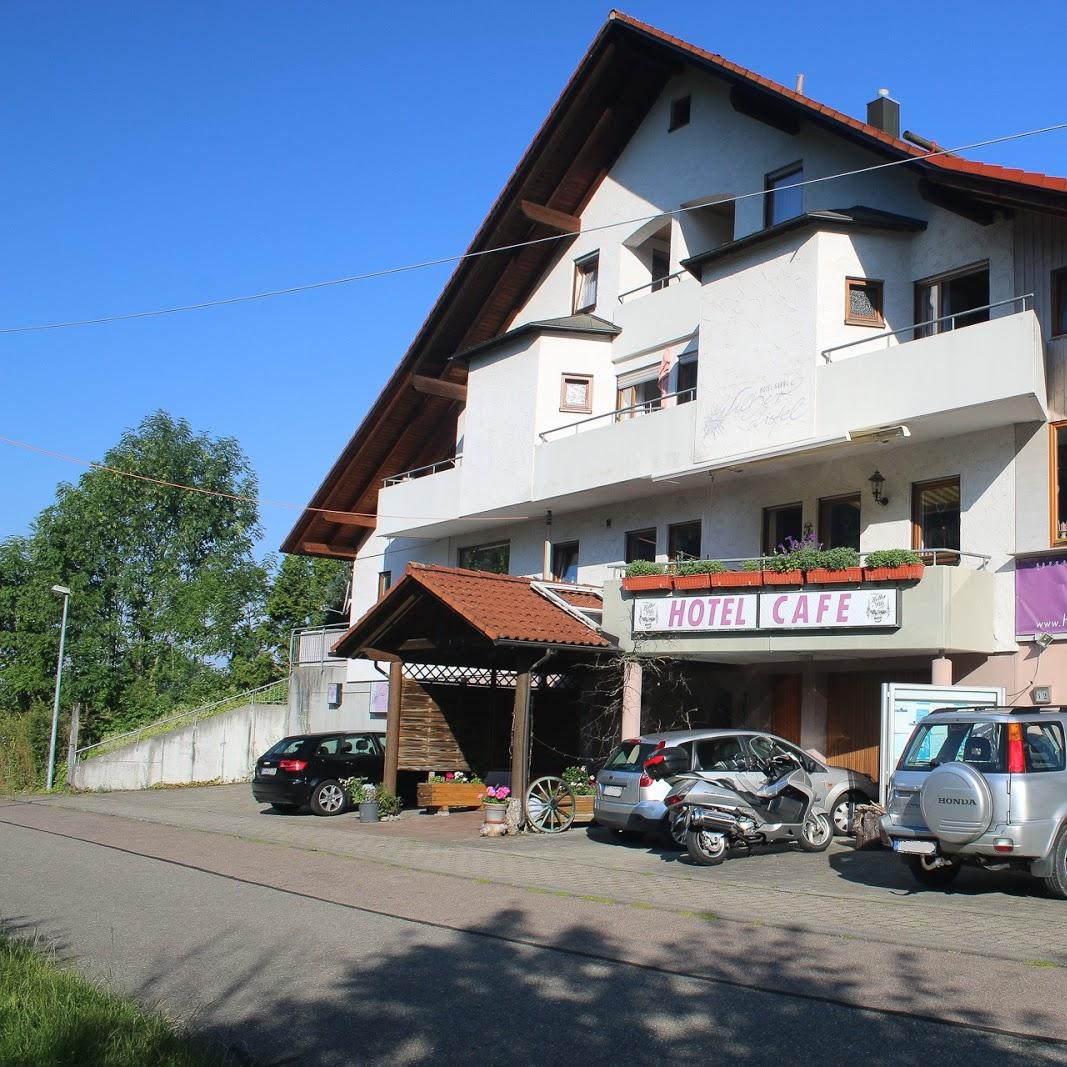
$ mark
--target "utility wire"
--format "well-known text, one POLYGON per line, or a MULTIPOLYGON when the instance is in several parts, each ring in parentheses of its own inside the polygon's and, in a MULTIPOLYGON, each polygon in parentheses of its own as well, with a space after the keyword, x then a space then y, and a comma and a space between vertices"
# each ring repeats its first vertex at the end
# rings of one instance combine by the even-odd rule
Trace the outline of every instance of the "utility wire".
MULTIPOLYGON (((158 309, 103 316, 95 318, 0 328, 0 335, 46 331, 157 317, 262 300, 364 281, 520 249, 623 226, 635 225, 667 216, 681 215, 708 206, 701 204, 593 226, 579 231, 571 231, 490 248, 283 288, 158 309)), ((716 205, 734 203, 779 192, 860 175, 919 162, 940 156, 953 156, 963 152, 1067 129, 1066 122, 981 141, 951 149, 938 149, 925 154, 800 181, 771 190, 760 189, 715 201, 716 205)))

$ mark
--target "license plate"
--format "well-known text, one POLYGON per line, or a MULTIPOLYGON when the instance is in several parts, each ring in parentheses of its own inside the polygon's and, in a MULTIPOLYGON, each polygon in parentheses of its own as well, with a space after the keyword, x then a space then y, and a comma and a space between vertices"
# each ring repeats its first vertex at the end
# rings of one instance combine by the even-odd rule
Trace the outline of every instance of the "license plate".
POLYGON ((261 774, 264 776, 271 776, 277 774, 277 768, 273 767, 263 767, 261 770, 261 774))
POLYGON ((893 848, 896 852, 909 854, 930 855, 936 854, 937 848, 936 843, 931 841, 907 840, 896 839, 893 843, 893 848))
POLYGON ((603 796, 618 797, 622 795, 622 787, 613 785, 605 785, 601 787, 603 796))

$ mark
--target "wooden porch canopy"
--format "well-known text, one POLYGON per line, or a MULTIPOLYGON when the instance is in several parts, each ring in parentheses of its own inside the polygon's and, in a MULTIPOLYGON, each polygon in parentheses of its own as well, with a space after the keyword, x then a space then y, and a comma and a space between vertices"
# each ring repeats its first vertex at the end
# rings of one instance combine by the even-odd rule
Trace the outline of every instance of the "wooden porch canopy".
POLYGON ((490 667, 517 672, 512 723, 512 786, 517 797, 524 793, 529 767, 529 705, 532 668, 549 659, 555 672, 593 654, 614 652, 615 646, 602 635, 584 612, 601 610, 600 593, 525 578, 454 568, 411 563, 400 581, 332 646, 336 655, 387 661, 391 664, 383 787, 395 792, 398 758, 404 663, 490 667))

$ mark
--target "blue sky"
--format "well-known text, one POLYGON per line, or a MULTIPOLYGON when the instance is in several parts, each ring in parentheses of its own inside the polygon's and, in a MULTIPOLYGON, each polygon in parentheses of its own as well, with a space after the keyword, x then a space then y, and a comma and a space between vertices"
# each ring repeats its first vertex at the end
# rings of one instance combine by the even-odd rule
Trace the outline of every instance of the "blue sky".
MULTIPOLYGON (((101 3, 5 4, 0 11, 0 190, 5 213, 0 274, 0 327, 84 318, 189 303, 351 274, 461 252, 609 10, 609 5, 583 2, 424 4, 206 2, 101 3)), ((99 458, 122 432, 158 407, 189 419, 196 429, 238 437, 258 472, 263 497, 305 503, 417 330, 451 269, 440 267, 307 294, 162 318, 0 338, 0 434, 85 458, 99 458)), ((1052 3, 1027 5, 1027 18, 1005 17, 1002 4, 730 4, 631 2, 627 12, 789 85, 803 70, 808 95, 860 117, 880 85, 902 102, 903 125, 951 146, 1067 120, 1061 80, 1062 8, 1052 3)), ((0 444, 0 537, 22 532, 78 467, 0 444)), ((1067 175, 1067 131, 974 153, 990 161, 1067 175)), ((263 551, 276 549, 298 512, 265 506, 263 551)))

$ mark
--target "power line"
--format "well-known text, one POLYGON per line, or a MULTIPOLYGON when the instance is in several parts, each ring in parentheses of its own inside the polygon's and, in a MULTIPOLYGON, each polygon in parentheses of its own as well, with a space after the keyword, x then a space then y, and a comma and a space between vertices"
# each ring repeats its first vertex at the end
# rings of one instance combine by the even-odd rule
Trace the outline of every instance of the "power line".
MULTIPOLYGON (((571 231, 485 249, 277 289, 158 309, 102 316, 95 318, 0 328, 0 335, 47 331, 158 317, 261 300, 365 281, 515 250, 623 226, 636 225, 666 216, 673 216, 700 209, 708 205, 693 205, 634 218, 601 224, 578 231, 571 231)), ((809 179, 778 187, 772 191, 779 192, 860 175, 919 162, 940 156, 950 156, 976 149, 1067 129, 1067 122, 981 141, 951 149, 938 149, 925 154, 809 179)), ((768 195, 772 190, 760 189, 715 201, 717 206, 768 195)))

